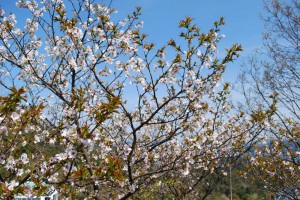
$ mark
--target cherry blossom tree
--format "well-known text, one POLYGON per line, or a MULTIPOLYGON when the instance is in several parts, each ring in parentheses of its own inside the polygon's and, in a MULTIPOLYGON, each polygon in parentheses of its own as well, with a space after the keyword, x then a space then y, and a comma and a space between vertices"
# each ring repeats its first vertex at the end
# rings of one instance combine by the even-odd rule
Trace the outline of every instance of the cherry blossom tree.
POLYGON ((1 11, 0 55, 1 73, 0 83, 4 94, 1 100, 1 137, 6 139, 1 142, 0 153, 0 192, 3 197, 12 198, 14 194, 40 195, 48 189, 57 189, 62 197, 71 199, 78 198, 101 199, 110 198, 128 199, 136 194, 141 195, 156 188, 172 186, 172 179, 180 181, 185 184, 178 197, 183 198, 189 195, 201 195, 193 192, 196 187, 204 183, 207 177, 215 172, 226 174, 227 166, 249 149, 254 139, 264 128, 263 124, 270 112, 258 111, 247 117, 244 112, 234 113, 228 99, 230 84, 222 82, 222 75, 225 71, 228 63, 233 61, 241 50, 240 45, 234 45, 220 55, 217 50, 218 43, 224 37, 218 33, 225 20, 221 18, 208 33, 202 33, 189 16, 179 22, 179 27, 182 31, 178 40, 171 39, 165 46, 161 47, 146 41, 146 35, 141 32, 142 23, 139 19, 141 7, 137 9, 123 20, 116 20, 116 11, 110 7, 88 0, 63 1, 59 0, 42 0, 40 4, 33 0, 29 1, 19 0, 17 6, 27 12, 29 16, 24 22, 24 27, 18 23, 14 14, 1 11), (30 181, 37 186, 30 190, 23 184, 30 181))

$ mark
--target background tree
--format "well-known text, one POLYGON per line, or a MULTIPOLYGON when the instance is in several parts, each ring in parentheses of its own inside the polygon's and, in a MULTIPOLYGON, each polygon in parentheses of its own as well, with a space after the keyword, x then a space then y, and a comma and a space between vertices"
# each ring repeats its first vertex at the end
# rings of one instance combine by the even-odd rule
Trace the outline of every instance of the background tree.
POLYGON ((295 199, 299 199, 299 193, 295 194, 296 190, 300 191, 300 139, 299 130, 300 92, 299 88, 300 76, 299 38, 300 24, 300 5, 298 1, 294 0, 289 1, 277 0, 266 0, 264 3, 266 13, 262 15, 265 23, 264 46, 260 51, 251 58, 244 73, 241 77, 242 88, 249 110, 259 107, 268 107, 272 104, 270 100, 275 98, 277 102, 276 108, 274 107, 276 117, 271 119, 266 126, 267 130, 264 137, 261 142, 257 147, 250 159, 250 174, 252 174, 270 190, 274 192, 281 191, 282 194, 290 198, 295 199), (282 190, 288 188, 288 190, 282 190))
MULTIPOLYGON (((37 194, 41 194, 39 187, 51 187, 57 189, 62 196, 73 199, 86 197, 92 199, 118 198, 125 199, 143 194, 157 185, 160 180, 164 186, 169 186, 169 182, 163 182, 170 177, 188 185, 177 191, 179 199, 191 194, 198 196, 203 194, 193 194, 193 190, 215 172, 224 173, 223 169, 246 151, 255 138, 263 129, 264 120, 271 112, 259 111, 248 117, 241 113, 232 114, 228 101, 229 83, 222 83, 221 78, 229 62, 233 62, 241 48, 238 44, 226 50, 225 56, 218 56, 217 46, 222 37, 218 34, 224 22, 221 18, 208 33, 202 33, 189 17, 178 23, 182 31, 178 40, 170 40, 166 46, 158 48, 152 43, 146 43, 146 35, 140 32, 140 7, 122 21, 114 21, 114 9, 90 0, 63 1, 59 0, 28 1, 18 0, 17 5, 28 13, 29 18, 25 20, 25 27, 19 27, 13 13, 7 15, 1 10, 0 56, 2 89, 13 90, 5 96, 14 95, 15 87, 23 86, 26 90, 27 97, 25 109, 43 108, 32 122, 31 132, 22 129, 19 135, 5 130, 19 124, 1 123, 1 134, 16 138, 13 143, 2 143, 0 169, 9 174, 1 179, 1 195, 11 197, 15 194, 29 192, 23 186, 26 181, 32 181, 38 186, 32 191, 37 194), (15 147, 20 145, 21 135, 27 135, 33 147, 42 146, 50 151, 28 151, 29 146, 25 144, 24 149, 30 159, 30 169, 23 175, 24 166, 17 163, 20 154, 15 147), (169 62, 165 57, 168 49, 169 62)), ((8 114, 1 112, 2 121, 13 120, 16 115, 21 116, 23 111, 16 109, 8 114)))

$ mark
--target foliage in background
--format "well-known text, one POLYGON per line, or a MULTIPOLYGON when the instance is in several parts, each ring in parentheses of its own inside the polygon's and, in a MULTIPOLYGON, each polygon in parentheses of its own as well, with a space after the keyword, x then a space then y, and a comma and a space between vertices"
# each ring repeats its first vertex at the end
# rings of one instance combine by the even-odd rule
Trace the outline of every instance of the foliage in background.
POLYGON ((274 117, 266 125, 266 131, 264 136, 256 147, 255 151, 249 157, 250 164, 248 169, 253 178, 261 183, 269 190, 273 192, 277 192, 291 199, 300 199, 300 134, 299 130, 300 126, 300 92, 299 88, 300 76, 300 50, 299 46, 300 16, 300 5, 298 1, 294 0, 289 1, 277 0, 265 0, 265 14, 262 16, 265 23, 264 47, 255 55, 249 60, 249 64, 241 78, 243 93, 246 99, 247 106, 243 106, 250 112, 258 107, 269 107, 272 103, 269 97, 276 99, 277 104, 274 108, 274 117))

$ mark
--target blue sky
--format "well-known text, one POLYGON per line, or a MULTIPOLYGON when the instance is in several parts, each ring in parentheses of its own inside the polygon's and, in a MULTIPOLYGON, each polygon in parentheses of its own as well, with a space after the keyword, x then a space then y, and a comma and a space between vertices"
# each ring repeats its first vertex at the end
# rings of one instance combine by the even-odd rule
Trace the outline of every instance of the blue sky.
POLYGON ((150 37, 150 39, 161 42, 166 41, 171 37, 176 37, 178 33, 177 22, 187 16, 195 18, 195 22, 204 30, 208 30, 212 25, 214 21, 219 19, 221 16, 225 17, 226 24, 223 28, 223 32, 227 38, 225 42, 229 44, 233 42, 243 43, 247 49, 260 44, 262 25, 258 15, 262 12, 263 5, 262 4, 262 0, 253 0, 251 1, 241 0, 194 0, 128 0, 114 0, 113 6, 116 7, 120 14, 128 13, 137 6, 141 6, 143 15, 141 19, 145 22, 144 26, 144 30, 150 37))
POLYGON ((244 50, 239 59, 229 67, 228 72, 224 78, 232 83, 240 70, 241 62, 246 59, 246 57, 252 53, 254 49, 259 48, 262 44, 262 34, 263 24, 259 17, 259 16, 263 11, 263 5, 262 0, 180 0, 113 0, 113 7, 117 8, 120 15, 124 15, 132 10, 137 6, 142 6, 142 15, 141 19, 144 23, 143 32, 148 35, 148 40, 152 41, 159 45, 164 45, 170 38, 177 39, 179 31, 177 25, 180 19, 184 19, 186 15, 194 18, 194 22, 205 32, 213 26, 213 22, 217 20, 221 17, 224 17, 226 24, 222 28, 221 33, 226 35, 219 48, 228 48, 234 43, 238 43, 242 45, 244 50))

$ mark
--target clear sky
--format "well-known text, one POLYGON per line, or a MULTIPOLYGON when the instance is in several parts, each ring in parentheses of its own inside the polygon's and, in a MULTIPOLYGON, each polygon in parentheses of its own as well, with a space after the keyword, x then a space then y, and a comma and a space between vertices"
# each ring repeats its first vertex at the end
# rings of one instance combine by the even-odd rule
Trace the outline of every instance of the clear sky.
POLYGON ((259 48, 262 44, 262 32, 263 24, 259 16, 263 11, 263 5, 262 0, 113 0, 113 6, 118 10, 120 15, 124 15, 138 6, 142 6, 142 15, 141 19, 144 23, 143 32, 148 35, 148 40, 155 42, 157 44, 164 45, 170 38, 177 39, 179 31, 177 25, 179 21, 187 16, 194 18, 194 22, 204 31, 206 31, 213 27, 213 22, 217 20, 221 17, 225 17, 225 26, 222 27, 221 33, 226 36, 221 43, 220 48, 230 47, 231 44, 238 43, 242 45, 244 50, 241 56, 234 64, 230 66, 224 80, 233 81, 240 69, 241 62, 244 60, 247 55, 251 54, 255 48, 259 48))
MULTIPOLYGON (((134 10, 136 6, 142 6, 142 15, 141 19, 144 23, 143 32, 148 35, 148 40, 155 43, 159 46, 164 45, 171 38, 176 39, 179 33, 178 24, 179 20, 189 16, 195 19, 194 22, 205 32, 213 26, 213 22, 217 20, 221 17, 224 17, 226 23, 223 27, 221 33, 226 35, 226 36, 219 48, 227 48, 234 43, 238 43, 242 45, 244 50, 241 57, 234 64, 230 66, 229 71, 224 80, 233 80, 240 68, 240 64, 243 60, 245 56, 250 54, 256 48, 260 48, 262 41, 262 22, 259 18, 259 14, 263 12, 263 5, 262 0, 113 0, 112 6, 118 10, 117 18, 121 19, 134 10)), ((20 10, 14 8, 16 0, 0 0, 0 6, 7 11, 20 12, 20 10)), ((104 2, 108 0, 98 0, 104 2)))

